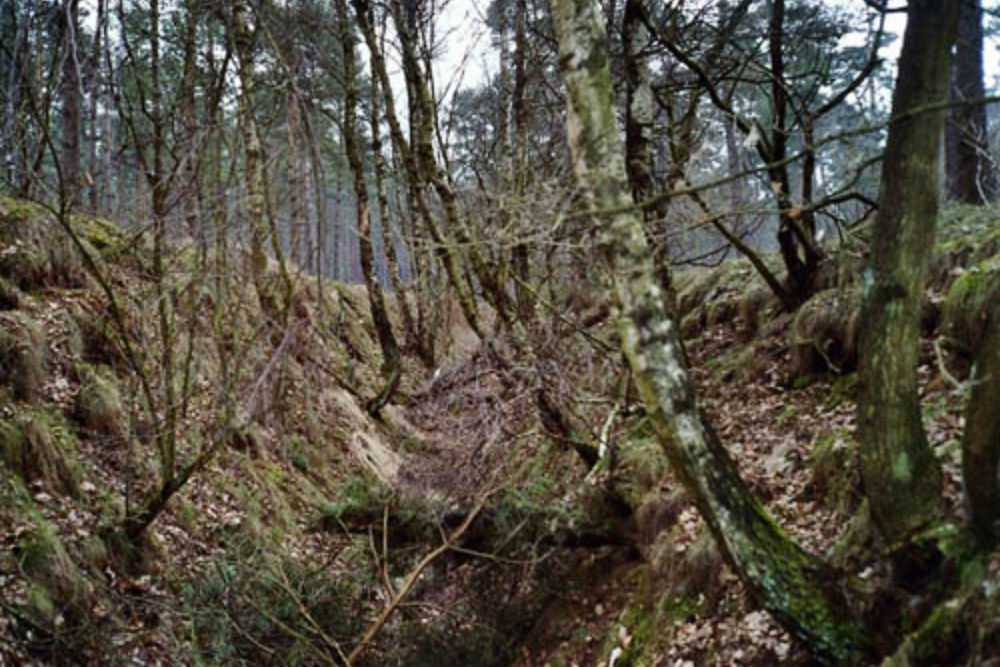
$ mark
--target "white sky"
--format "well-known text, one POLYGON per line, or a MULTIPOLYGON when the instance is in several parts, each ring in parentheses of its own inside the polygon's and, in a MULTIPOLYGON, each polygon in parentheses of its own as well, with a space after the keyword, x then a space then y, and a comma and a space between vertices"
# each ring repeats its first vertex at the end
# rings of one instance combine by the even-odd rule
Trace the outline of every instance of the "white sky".
MULTIPOLYGON (((439 96, 446 91, 453 92, 457 81, 461 87, 468 87, 482 84, 498 70, 497 53, 492 47, 489 32, 483 20, 489 0, 438 0, 440 4, 437 27, 437 36, 440 50, 439 59, 435 61, 435 77, 439 87, 439 96)), ((985 82, 987 88, 1000 88, 1000 42, 995 38, 988 38, 984 52, 985 82)), ((882 48, 883 57, 894 67, 900 51, 906 20, 904 12, 887 14, 886 25, 887 31, 898 35, 892 46, 882 48)), ((864 26, 859 26, 856 40, 845 40, 846 43, 862 43, 865 39, 864 26)), ((831 0, 835 3, 860 6, 862 0, 831 0)), ((998 7, 1000 3, 986 1, 986 7, 998 7)))

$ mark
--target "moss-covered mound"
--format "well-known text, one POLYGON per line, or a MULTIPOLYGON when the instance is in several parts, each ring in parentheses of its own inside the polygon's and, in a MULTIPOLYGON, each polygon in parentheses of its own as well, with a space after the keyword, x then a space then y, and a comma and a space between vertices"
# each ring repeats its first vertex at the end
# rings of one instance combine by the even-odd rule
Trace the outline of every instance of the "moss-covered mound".
POLYGON ((6 278, 22 290, 28 291, 48 287, 85 287, 91 284, 91 276, 81 254, 80 247, 96 262, 100 263, 103 257, 117 256, 128 242, 113 223, 88 216, 78 215, 66 216, 64 226, 52 211, 37 203, 0 196, 0 277, 6 278), (67 225, 79 244, 74 242, 67 225))
POLYGON ((833 372, 838 374, 850 372, 856 367, 858 359, 857 339, 859 330, 861 301, 859 291, 852 289, 829 289, 816 294, 797 311, 790 329, 789 342, 795 372, 800 376, 833 372))
POLYGON ((46 346, 45 339, 41 326, 27 313, 20 311, 0 312, 0 385, 8 385, 13 391, 15 398, 25 401, 33 401, 40 398, 46 377, 46 346))
POLYGON ((968 358, 973 358, 978 351, 983 329, 987 322, 990 307, 1000 298, 1000 253, 982 261, 960 272, 949 287, 942 307, 940 333, 947 338, 952 347, 968 358))
POLYGON ((44 408, 18 412, 16 408, 7 407, 6 412, 11 413, 0 421, 0 459, 26 482, 39 482, 51 491, 72 495, 77 493, 81 475, 78 459, 76 438, 68 423, 59 416, 44 408))

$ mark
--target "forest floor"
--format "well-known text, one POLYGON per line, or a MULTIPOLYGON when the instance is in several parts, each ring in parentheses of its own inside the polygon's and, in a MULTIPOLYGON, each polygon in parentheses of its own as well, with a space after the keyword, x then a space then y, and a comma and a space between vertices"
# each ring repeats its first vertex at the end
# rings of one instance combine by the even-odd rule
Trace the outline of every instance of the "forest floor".
MULTIPOLYGON (((809 655, 769 615, 758 608, 707 537, 707 529, 693 505, 681 500, 665 540, 647 535, 641 559, 621 548, 574 554, 578 571, 547 603, 523 641, 517 664, 607 665, 613 657, 616 665, 812 665, 809 655), (644 644, 638 652, 627 650, 638 640, 644 644)), ((772 327, 770 335, 748 339, 735 321, 711 326, 688 347, 701 406, 756 495, 778 521, 802 546, 868 578, 887 574, 859 561, 873 545, 856 457, 854 374, 796 377, 784 326, 772 327)), ((453 361, 450 377, 431 384, 406 411, 434 444, 414 460, 406 482, 444 495, 457 506, 465 506, 507 475, 503 469, 532 454, 522 451, 495 460, 483 455, 484 448, 500 445, 514 453, 533 406, 527 393, 507 400, 499 370, 486 364, 481 354, 453 361)), ((928 437, 943 462, 948 514, 964 521, 957 443, 961 432, 962 389, 945 383, 933 345, 927 343, 920 367, 928 437)), ((661 483, 664 495, 676 490, 677 484, 668 472, 661 483)), ((994 554, 993 567, 1000 567, 1000 552, 994 554)))

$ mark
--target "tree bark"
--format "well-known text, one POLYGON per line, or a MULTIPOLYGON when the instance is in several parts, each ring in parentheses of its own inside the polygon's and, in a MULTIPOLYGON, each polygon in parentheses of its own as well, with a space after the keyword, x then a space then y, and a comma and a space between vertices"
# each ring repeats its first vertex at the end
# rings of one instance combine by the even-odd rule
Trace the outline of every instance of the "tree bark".
POLYGON ((80 144, 81 122, 81 89, 79 60, 81 53, 79 42, 79 7, 78 0, 67 0, 61 8, 63 25, 62 82, 61 86, 62 108, 61 186, 70 210, 77 209, 81 203, 81 155, 80 144))
MULTIPOLYGON (((431 213, 422 190, 429 177, 423 170, 425 160, 416 155, 421 149, 416 145, 412 147, 403 134, 396 110, 384 54, 378 43, 373 25, 370 0, 351 0, 357 22, 362 32, 371 57, 373 74, 380 79, 385 105, 385 114, 390 128, 391 138, 405 168, 411 200, 433 241, 436 247, 436 252, 457 295, 465 318, 471 329, 482 339, 484 334, 474 291, 464 276, 459 255, 453 243, 444 236, 431 213)), ((416 62, 416 53, 412 41, 408 41, 409 48, 403 50, 410 55, 405 58, 407 86, 413 102, 410 107, 419 113, 410 113, 411 134, 414 138, 414 144, 424 144, 423 131, 424 123, 414 117, 422 115, 423 104, 415 104, 422 92, 414 89, 418 75, 411 70, 416 62)), ((433 164, 433 149, 429 133, 426 138, 433 164)), ((396 26, 405 32, 407 27, 402 22, 396 26)))
MULTIPOLYGON (((946 128, 946 171, 947 195, 949 200, 971 204, 982 204, 993 198, 996 185, 995 167, 989 157, 986 108, 982 105, 956 107, 950 111, 946 128)), ((954 100, 967 100, 985 97, 983 57, 983 19, 982 0, 965 0, 961 7, 953 66, 951 95, 954 100)))
POLYGON ((962 446, 963 476, 972 519, 972 527, 979 540, 989 547, 1000 541, 1000 409, 1000 300, 1000 288, 994 291, 990 320, 986 326, 986 334, 971 375, 972 392, 966 414, 962 446))
MULTIPOLYGON (((928 443, 923 424, 917 384, 917 370, 920 347, 919 319, 938 213, 938 162, 945 112, 935 111, 910 116, 891 124, 883 160, 879 212, 875 223, 870 264, 863 274, 863 298, 860 346, 862 357, 859 372, 858 428, 864 484, 876 525, 891 546, 936 517, 941 503, 942 478, 940 468, 928 443)), ((961 0, 911 0, 891 112, 896 116, 947 98, 950 54, 961 0)))
POLYGON ((98 144, 98 102, 101 94, 103 75, 102 63, 103 47, 102 39, 104 32, 103 25, 106 19, 106 0, 98 0, 96 22, 93 38, 93 50, 88 67, 89 77, 89 105, 87 121, 88 127, 88 169, 92 179, 88 186, 89 203, 89 209, 92 215, 98 215, 100 200, 100 190, 103 180, 99 175, 97 150, 98 144))
MULTIPOLYGON (((511 106, 514 133, 512 137, 514 194, 519 200, 525 196, 528 180, 527 158, 528 130, 527 85, 527 54, 528 50, 527 25, 527 0, 513 0, 515 5, 514 28, 514 84, 512 92, 511 106)), ((532 322, 535 316, 535 301, 533 293, 524 287, 531 279, 529 248, 527 243, 517 243, 512 249, 512 269, 520 280, 515 287, 515 292, 518 310, 522 320, 527 323, 532 322)))
POLYGON ((374 270, 374 257, 369 204, 363 161, 359 145, 356 108, 358 103, 357 81, 359 74, 354 47, 354 35, 349 22, 346 0, 336 0, 343 54, 342 63, 343 70, 344 96, 343 132, 346 155, 353 177, 361 267, 368 294, 372 318, 383 356, 382 372, 385 378, 385 385, 377 395, 367 402, 366 409, 374 416, 390 401, 398 386, 401 378, 401 367, 398 347, 387 311, 382 290, 374 270))
POLYGON ((675 324, 664 303, 640 217, 628 208, 632 203, 613 105, 613 92, 607 58, 606 36, 596 0, 553 0, 553 12, 568 103, 567 126, 575 177, 588 208, 626 210, 599 222, 603 249, 613 275, 614 300, 625 352, 653 424, 674 469, 694 499, 726 557, 755 598, 795 635, 806 643, 820 661, 833 664, 859 663, 867 652, 868 643, 858 623, 849 612, 843 592, 830 568, 789 539, 756 501, 713 430, 704 423, 697 405, 675 324))
MULTIPOLYGON (((635 201, 645 201, 657 194, 653 148, 654 142, 654 123, 656 110, 647 53, 650 46, 650 36, 647 26, 649 19, 645 0, 625 0, 623 21, 624 67, 626 88, 625 149, 626 170, 635 201)), ((643 208, 643 218, 648 242, 653 250, 653 259, 664 294, 672 301, 671 292, 670 259, 666 251, 666 219, 669 208, 669 199, 656 205, 643 208)), ((680 177, 691 153, 685 150, 682 159, 677 162, 675 171, 680 177)))
POLYGON ((301 107, 297 92, 292 90, 288 92, 287 105, 288 159, 287 166, 289 255, 289 259, 301 267, 307 265, 307 260, 302 251, 304 238, 308 222, 305 177, 299 139, 301 120, 301 107))
POLYGON ((819 263, 822 256, 816 245, 814 237, 802 224, 792 203, 788 167, 783 163, 787 156, 788 130, 787 126, 788 88, 784 72, 784 36, 785 0, 771 0, 771 16, 769 26, 769 40, 772 117, 771 147, 769 162, 780 164, 768 170, 771 188, 781 211, 777 236, 780 253, 788 273, 787 299, 786 308, 794 307, 806 300, 815 289, 814 280, 819 263))
POLYGON ((199 195, 199 169, 201 150, 198 140, 198 127, 196 93, 197 31, 201 15, 199 4, 196 0, 186 0, 185 4, 184 51, 181 90, 181 114, 182 132, 181 137, 183 152, 181 158, 183 166, 182 199, 182 209, 188 233, 197 241, 201 249, 207 249, 207 235, 202 225, 199 195))
POLYGON ((238 98, 239 123, 244 145, 244 168, 247 199, 247 212, 250 228, 250 270, 258 296, 266 311, 273 311, 275 306, 272 293, 266 282, 267 258, 265 250, 266 224, 266 208, 261 145, 256 123, 254 107, 253 41, 248 15, 249 11, 246 0, 235 0, 232 5, 232 25, 234 50, 237 56, 240 91, 238 98))
POLYGON ((388 276, 394 292, 405 331, 410 344, 417 355, 429 368, 433 365, 433 353, 420 337, 407 296, 406 286, 401 277, 391 215, 386 188, 386 164, 383 149, 381 123, 381 99, 382 93, 378 77, 373 76, 371 80, 370 113, 370 126, 372 134, 372 146, 373 166, 379 215, 379 223, 388 276))

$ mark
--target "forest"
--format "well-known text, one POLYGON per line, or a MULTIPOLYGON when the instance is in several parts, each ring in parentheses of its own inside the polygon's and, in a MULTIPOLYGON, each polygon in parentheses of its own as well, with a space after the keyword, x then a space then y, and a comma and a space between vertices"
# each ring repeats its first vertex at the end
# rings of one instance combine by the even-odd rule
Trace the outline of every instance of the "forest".
POLYGON ((1000 2, 963 0, 0 0, 0 665, 178 665, 403 666, 1000 665, 1000 2))

